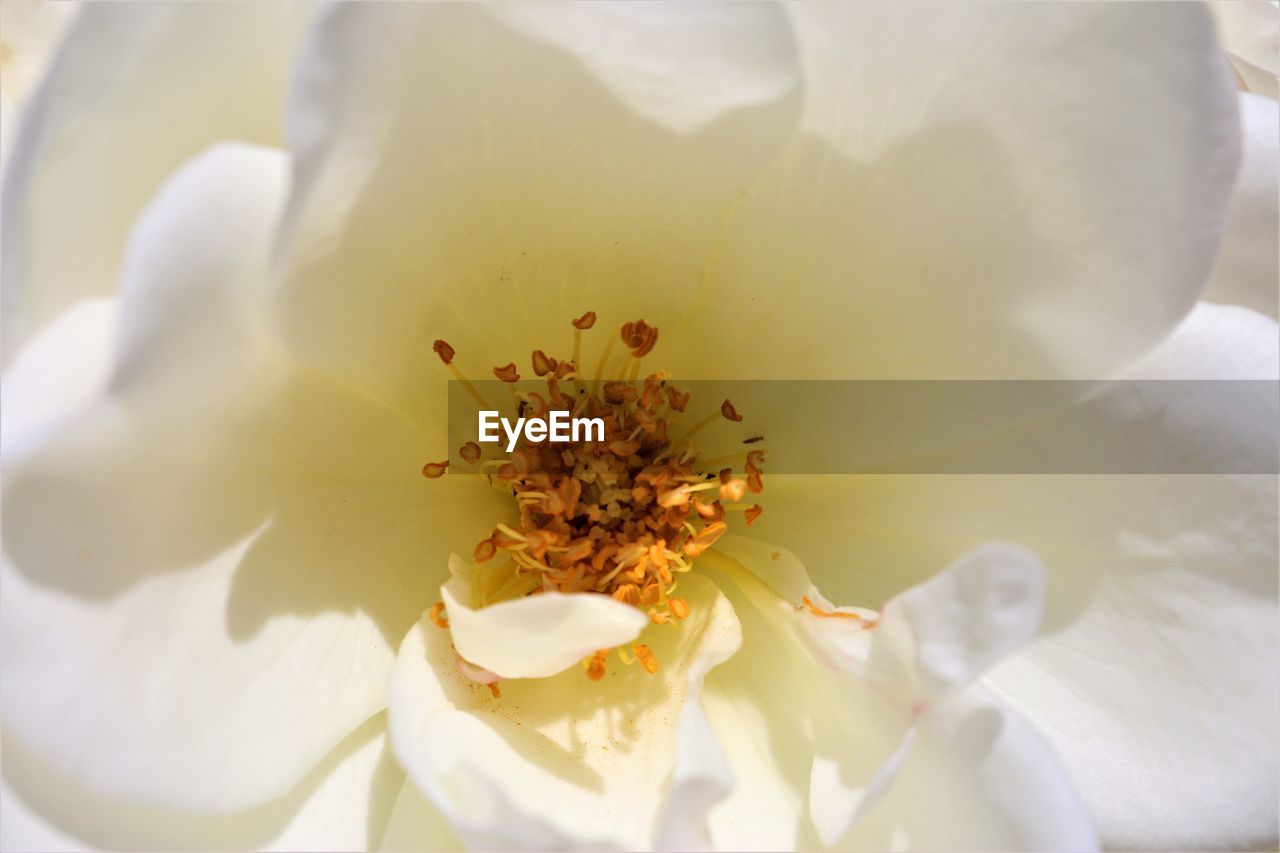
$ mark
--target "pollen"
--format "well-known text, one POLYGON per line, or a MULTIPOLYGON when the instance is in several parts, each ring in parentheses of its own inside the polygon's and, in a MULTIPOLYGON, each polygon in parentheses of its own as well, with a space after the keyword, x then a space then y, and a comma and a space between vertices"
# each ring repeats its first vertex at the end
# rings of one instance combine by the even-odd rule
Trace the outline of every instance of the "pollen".
MULTIPOLYGON (((491 486, 510 495, 516 514, 514 522, 495 524, 489 536, 474 546, 472 558, 496 579, 501 599, 555 592, 601 594, 644 612, 656 630, 678 630, 691 613, 689 600, 673 594, 681 576, 734 525, 757 523, 763 508, 739 503, 749 493, 762 492, 764 452, 754 449, 744 455, 741 443, 734 455, 705 453, 690 440, 700 429, 721 418, 735 425, 745 419, 729 399, 704 409, 664 371, 641 372, 641 360, 656 349, 660 330, 642 319, 622 324, 605 340, 594 377, 581 370, 584 333, 597 325, 597 313, 588 311, 572 321, 572 358, 557 358, 550 348, 533 350, 530 363, 535 377, 523 383, 514 362, 493 369, 493 375, 511 387, 515 414, 544 417, 552 410, 604 421, 605 433, 571 441, 532 442, 519 437, 510 452, 482 461, 480 445, 469 441, 458 453, 491 486), (619 341, 628 352, 612 357, 619 341)), ((625 666, 637 662, 650 675, 659 669, 659 659, 649 645, 638 642, 629 648, 601 649, 583 659, 583 672, 592 682, 604 679, 613 652, 625 666)), ((455 349, 441 339, 432 348, 477 400, 481 396, 460 370, 455 349)), ((446 472, 448 462, 426 464, 422 474, 433 479, 446 472)), ((439 602, 427 614, 435 625, 448 628, 439 602)), ((731 440, 753 444, 761 439, 744 431, 731 440)))

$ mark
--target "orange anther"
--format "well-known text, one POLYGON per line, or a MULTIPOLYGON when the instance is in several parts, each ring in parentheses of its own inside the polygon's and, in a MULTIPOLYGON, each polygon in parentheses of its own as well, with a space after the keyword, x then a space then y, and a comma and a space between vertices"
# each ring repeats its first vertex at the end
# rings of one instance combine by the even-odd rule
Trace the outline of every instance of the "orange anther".
POLYGON ((478 543, 473 552, 473 562, 478 563, 485 562, 495 556, 497 550, 497 546, 491 537, 478 543))
POLYGON ((593 327, 597 318, 596 312, 592 311, 588 311, 577 319, 572 321, 572 325, 577 329, 582 330, 587 330, 593 327))
POLYGON ((658 328, 649 325, 642 320, 624 324, 621 330, 621 339, 631 352, 634 357, 642 357, 650 352, 655 345, 658 337, 658 328))
POLYGON ((633 653, 647 673, 653 674, 657 672, 659 668, 659 663, 656 656, 647 644, 635 644, 632 648, 633 653))
POLYGON ((729 399, 725 399, 721 406, 721 414, 727 419, 733 422, 742 422, 743 416, 739 414, 734 406, 729 399))
POLYGON ((748 474, 747 481, 748 490, 755 494, 762 493, 764 489, 763 478, 759 471, 753 471, 748 474))
POLYGON ((433 350, 441 359, 445 365, 450 365, 456 355, 456 351, 448 343, 440 339, 436 339, 433 344, 433 350))
POLYGON ((602 679, 606 673, 607 669, 606 663, 608 652, 607 650, 601 650, 583 659, 583 665, 588 678, 594 681, 598 681, 602 679))
POLYGON ((606 383, 603 388, 603 395, 606 402, 616 404, 635 401, 639 395, 636 388, 628 383, 619 381, 615 381, 606 383))
POLYGON ((684 552, 690 556, 695 557, 702 553, 727 531, 727 525, 721 521, 706 526, 694 536, 690 537, 684 544, 684 552))
POLYGON ((724 507, 719 501, 715 501, 709 504, 695 498, 694 507, 699 517, 708 522, 716 522, 721 520, 724 516, 724 507))
POLYGON ((459 449, 459 454, 463 460, 470 464, 474 464, 480 459, 482 451, 478 443, 474 442, 468 442, 459 449))
POLYGON ((435 479, 443 476, 446 472, 449 464, 448 460, 440 462, 434 462, 426 463, 422 469, 422 475, 429 479, 435 479))
POLYGON ((428 612, 428 619, 439 628, 446 629, 449 627, 449 620, 443 615, 444 607, 443 602, 438 601, 431 606, 428 612))
POLYGON ((761 515, 764 509, 758 504, 750 507, 744 511, 746 524, 749 526, 753 524, 761 515))
POLYGON ((734 502, 742 500, 747 488, 747 483, 741 479, 735 478, 721 485, 719 491, 720 498, 725 501, 734 502))
POLYGON ((612 598, 622 603, 634 606, 640 605, 640 592, 636 585, 632 584, 623 584, 616 589, 612 594, 612 598))
POLYGON ((608 447, 612 453, 620 458, 626 458, 632 456, 639 450, 641 446, 640 442, 635 440, 627 441, 620 440, 611 442, 608 447))
POLYGON ((878 620, 874 619, 865 619, 858 614, 838 611, 830 611, 819 608, 806 596, 801 599, 803 604, 813 615, 825 618, 842 618, 854 620, 862 623, 864 628, 873 628, 878 624, 878 620))
POLYGON ((555 370, 557 365, 556 360, 551 358, 542 350, 535 350, 532 354, 532 366, 535 373, 538 377, 542 377, 555 370))
POLYGON ((683 413, 690 400, 691 396, 688 392, 682 393, 672 386, 666 386, 666 394, 669 406, 673 411, 683 413))
POLYGON ((673 596, 668 599, 668 607, 673 617, 679 620, 685 619, 689 613, 689 606, 687 602, 683 597, 677 596, 673 596))
POLYGON ((496 378, 507 383, 514 383, 520 380, 514 361, 504 366, 494 368, 493 372, 496 378))

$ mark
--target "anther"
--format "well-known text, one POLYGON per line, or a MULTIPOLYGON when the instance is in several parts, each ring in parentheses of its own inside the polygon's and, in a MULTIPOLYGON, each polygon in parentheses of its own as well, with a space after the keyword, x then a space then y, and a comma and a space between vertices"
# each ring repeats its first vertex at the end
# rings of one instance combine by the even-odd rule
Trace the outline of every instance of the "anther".
POLYGON ((761 515, 763 511, 763 508, 757 504, 745 510, 744 514, 746 523, 749 526, 753 524, 761 515))
POLYGON ((503 366, 494 368, 493 372, 496 378, 506 383, 513 383, 518 382, 520 378, 514 362, 503 366))
POLYGON ((532 356, 532 366, 535 374, 539 377, 543 377, 555 370, 557 365, 556 361, 547 356, 545 352, 541 350, 534 350, 532 356))
POLYGON ((656 673, 659 668, 659 663, 657 658, 647 644, 635 644, 632 648, 635 657, 646 671, 651 674, 656 673))
POLYGON ((747 487, 747 483, 741 479, 734 478, 720 486, 719 493, 721 500, 732 502, 738 502, 744 497, 747 487))
POLYGON ((456 353, 455 349, 442 339, 438 339, 433 342, 433 350, 441 359, 446 366, 451 365, 456 353))
POLYGON ((438 601, 431 606, 428 612, 428 619, 439 628, 446 629, 449 627, 449 620, 443 615, 444 605, 442 601, 438 601))
POLYGON ((658 329, 641 320, 624 324, 621 330, 621 339, 635 358, 641 358, 651 352, 655 345, 658 338, 658 329))
POLYGON ((572 321, 572 325, 579 330, 587 330, 593 327, 597 318, 596 312, 592 311, 588 311, 580 317, 572 321))
POLYGON ((592 681, 598 681, 602 679, 606 673, 606 659, 608 654, 608 650, 601 650, 583 659, 583 665, 587 675, 592 681))
POLYGON ((422 469, 422 475, 429 479, 435 479, 443 476, 446 472, 449 464, 448 460, 440 462, 430 462, 425 464, 422 469))
POLYGON ((469 441, 460 448, 459 454, 463 460, 470 464, 474 464, 479 461, 482 451, 478 443, 469 441))
POLYGON ((491 537, 478 543, 473 552, 473 562, 478 563, 483 563, 496 556, 497 546, 491 537))
POLYGON ((728 420, 734 422, 742 422, 743 416, 739 414, 733 404, 729 399, 725 399, 721 406, 721 414, 728 420))

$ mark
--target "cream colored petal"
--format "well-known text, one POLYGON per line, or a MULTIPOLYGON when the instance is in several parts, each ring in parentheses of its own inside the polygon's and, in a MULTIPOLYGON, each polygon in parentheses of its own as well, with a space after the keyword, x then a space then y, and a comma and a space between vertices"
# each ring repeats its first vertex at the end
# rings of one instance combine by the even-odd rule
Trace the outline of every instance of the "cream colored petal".
MULTIPOLYGON (((791 751, 812 756, 807 785, 808 810, 814 829, 825 845, 835 844, 858 822, 875 813, 878 802, 892 790, 900 770, 918 750, 919 725, 936 714, 948 713, 950 697, 1034 634, 1040 614, 1042 569, 1028 553, 1006 546, 988 545, 964 557, 938 576, 890 601, 872 628, 873 614, 848 608, 834 610, 803 577, 803 569, 787 551, 736 537, 725 537, 712 554, 701 558, 743 615, 745 627, 764 632, 789 661, 769 668, 758 677, 776 680, 775 691, 794 700, 786 716, 806 718, 810 729, 790 735, 791 751), (778 597, 779 590, 804 591, 807 599, 820 609, 842 615, 816 615, 793 599, 778 597)), ((713 813, 713 825, 725 836, 739 839, 743 823, 750 827, 761 791, 755 784, 713 813)), ((732 730, 745 728, 729 714, 739 705, 730 697, 742 682, 720 681, 737 675, 731 662, 723 675, 711 679, 712 722, 728 719, 732 730)), ((741 766, 760 763, 746 743, 724 738, 731 762, 741 766)), ((793 811, 787 827, 797 845, 809 830, 793 811)), ((765 732, 786 732, 785 720, 771 720, 765 732)), ((777 847, 785 839, 771 834, 777 847)))
POLYGON ((1210 6, 1216 21, 1222 46, 1228 55, 1242 89, 1275 100, 1280 97, 1280 8, 1271 0, 1215 0, 1210 6))
MULTIPOLYGON (((648 622, 645 612, 602 595, 589 593, 563 594, 553 592, 501 602, 474 609, 460 602, 470 590, 461 589, 455 572, 454 578, 441 589, 453 642, 462 658, 504 678, 543 678, 555 675, 602 648, 611 648, 634 641, 648 622)), ((460 562, 461 558, 453 554, 450 562, 460 562)))
POLYGON ((1060 760, 1032 728, 983 689, 974 686, 925 717, 891 787, 877 806, 834 846, 840 850, 934 849, 1087 851, 1098 847, 1090 818, 1060 760))
POLYGON ((691 615, 676 628, 652 625, 641 638, 655 653, 661 665, 655 676, 611 658, 609 672, 600 682, 590 682, 578 667, 548 679, 502 681, 501 698, 457 672, 449 634, 425 618, 406 636, 391 687, 391 730, 396 753, 417 786, 447 818, 466 844, 480 847, 649 848, 663 840, 678 844, 695 837, 701 809, 687 806, 706 802, 695 783, 706 770, 683 763, 701 754, 684 755, 683 742, 698 732, 698 683, 706 669, 738 646, 739 628, 730 605, 705 579, 688 574, 679 585, 691 606, 691 615), (681 808, 673 805, 677 794, 684 799, 681 808))
MULTIPOLYGON (((4 570, 0 603, 6 728, 33 751, 86 788, 169 807, 216 811, 241 809, 284 794, 348 733, 383 706, 396 636, 412 623, 440 580, 421 568, 445 563, 442 531, 480 539, 488 527, 489 491, 456 477, 428 483, 418 474, 429 438, 390 410, 328 377, 293 372, 275 358, 253 319, 261 262, 288 173, 281 153, 233 146, 216 149, 183 169, 149 209, 136 232, 123 294, 121 348, 109 392, 89 412, 27 442, 4 461, 4 570)), ((27 407, 11 390, 36 384, 16 380, 5 388, 5 407, 27 407)))
MULTIPOLYGON (((780 9, 769 4, 543 4, 340 4, 329 8, 312 34, 291 113, 300 184, 291 207, 290 265, 278 300, 288 345, 308 359, 351 376, 419 417, 433 417, 437 390, 429 380, 447 377, 430 346, 439 337, 456 347, 460 369, 475 377, 512 360, 523 366, 535 347, 567 359, 573 342, 569 321, 592 309, 601 316, 585 347, 592 364, 620 323, 642 317, 667 331, 684 315, 701 281, 727 211, 792 131, 800 102, 792 33, 780 9)), ((703 350, 701 338, 685 342, 691 356, 703 350)))
POLYGON ((463 845, 439 811, 421 793, 411 781, 405 780, 396 796, 390 817, 378 849, 385 851, 449 851, 462 849, 463 845))
MULTIPOLYGON (((1280 706, 1276 630, 1276 477, 1271 475, 1156 475, 769 477, 769 508, 756 530, 794 548, 832 600, 877 603, 926 575, 928 565, 992 537, 1032 547, 1046 565, 1046 632, 1053 633, 996 670, 991 679, 1044 732, 1075 778, 1105 844, 1119 849, 1267 847, 1275 842, 1276 717, 1280 706)), ((1244 308, 1200 305, 1171 338, 1132 374, 1150 379, 1257 379, 1277 376, 1276 322, 1244 308)), ((1141 397, 1117 399, 1116 413, 1160 428, 1143 430, 1142 445, 1159 444, 1170 453, 1256 467, 1275 447, 1259 446, 1258 431, 1274 413, 1216 408, 1192 393, 1160 410, 1143 409, 1141 397)))
POLYGON ((7 458, 59 427, 68 418, 80 413, 99 399, 108 386, 118 343, 119 300, 114 298, 82 300, 43 329, 18 354, 0 379, 4 394, 12 402, 0 409, 0 456, 7 458))
POLYGON ((717 330, 717 349, 704 366, 705 374, 762 377, 985 378, 1106 375, 1150 350, 1192 308, 1213 267, 1239 157, 1234 87, 1205 9, 1188 4, 931 4, 861 3, 795 3, 789 7, 799 40, 806 98, 800 136, 772 164, 731 219, 705 300, 690 320, 690 331, 717 330))
POLYGON ((282 798, 255 808, 215 815, 161 809, 91 792, 74 779, 56 773, 6 735, 4 773, 5 808, 0 819, 0 836, 5 850, 209 850, 313 850, 354 851, 375 849, 405 776, 388 753, 385 732, 385 715, 377 715, 358 727, 282 798))
POLYGON ((1274 318, 1280 315, 1280 196, 1276 189, 1280 184, 1280 102, 1255 94, 1242 93, 1239 97, 1244 147, 1244 156, 1232 203, 1230 219, 1216 270, 1204 298, 1211 301, 1247 306, 1274 318))
POLYGON ((128 231, 148 200, 175 167, 209 145, 226 139, 276 145, 282 140, 284 92, 303 5, 285 0, 266 4, 86 4, 71 25, 24 112, 5 165, 3 192, 3 307, 5 359, 13 354, 26 337, 79 299, 113 294, 117 286, 128 231))

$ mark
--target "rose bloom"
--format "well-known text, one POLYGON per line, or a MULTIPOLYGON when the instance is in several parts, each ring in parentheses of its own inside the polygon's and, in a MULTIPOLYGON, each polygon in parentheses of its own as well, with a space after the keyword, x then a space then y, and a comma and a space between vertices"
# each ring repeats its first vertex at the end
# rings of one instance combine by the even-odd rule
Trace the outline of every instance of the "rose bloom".
MULTIPOLYGON (((1134 458, 1200 460, 1221 475, 769 474, 768 455, 691 438, 778 417, 679 394, 679 379, 1277 379, 1274 102, 1260 98, 1242 111, 1207 9, 1191 4, 281 4, 87 4, 67 28, 8 141, 3 189, 3 572, 0 599, 5 847, 344 849, 556 848, 1264 848, 1278 843, 1277 506, 1271 400, 1240 408, 1105 388, 1096 402, 1134 458), (447 446, 446 381, 514 377, 534 410, 565 396, 613 421, 607 441, 556 454, 447 446)), ((966 444, 950 423, 926 423, 922 435, 975 470, 1040 428, 966 444)))

